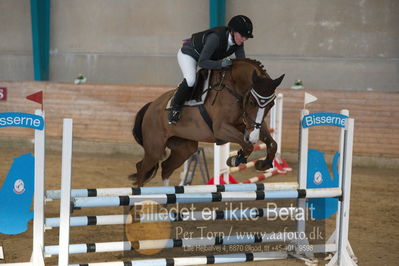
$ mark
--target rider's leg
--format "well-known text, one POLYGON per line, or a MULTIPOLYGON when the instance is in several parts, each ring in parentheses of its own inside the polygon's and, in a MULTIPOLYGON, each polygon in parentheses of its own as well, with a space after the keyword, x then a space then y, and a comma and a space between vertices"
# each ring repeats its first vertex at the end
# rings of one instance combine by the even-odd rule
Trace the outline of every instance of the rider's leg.
POLYGON ((190 56, 182 53, 180 49, 177 55, 178 62, 184 78, 183 82, 178 87, 172 102, 172 107, 169 113, 168 120, 169 118, 169 124, 175 124, 180 118, 180 111, 183 104, 186 99, 191 92, 192 88, 195 84, 197 64, 196 60, 190 56))
POLYGON ((197 62, 194 58, 188 55, 183 53, 182 53, 180 49, 177 54, 178 63, 182 73, 185 80, 186 78, 187 85, 190 87, 194 86, 196 80, 197 62))
POLYGON ((184 79, 179 86, 176 91, 171 104, 171 109, 168 116, 169 124, 176 124, 176 123, 180 118, 180 113, 182 106, 190 93, 191 93, 191 89, 187 84, 186 79, 184 79))

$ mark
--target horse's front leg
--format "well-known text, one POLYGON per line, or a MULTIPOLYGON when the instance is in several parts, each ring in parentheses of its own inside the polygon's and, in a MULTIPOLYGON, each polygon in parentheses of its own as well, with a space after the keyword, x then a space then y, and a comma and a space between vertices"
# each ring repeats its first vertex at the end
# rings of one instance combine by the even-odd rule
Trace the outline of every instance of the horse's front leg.
POLYGON ((242 147, 237 154, 228 158, 226 164, 230 167, 234 167, 239 165, 243 163, 247 163, 247 159, 253 150, 253 145, 249 142, 245 140, 244 135, 240 130, 233 126, 229 124, 223 124, 216 130, 214 130, 214 135, 216 139, 218 139, 238 144, 242 147))
POLYGON ((265 159, 263 160, 258 160, 255 164, 255 169, 260 171, 264 171, 268 169, 273 168, 273 161, 275 157, 275 155, 277 151, 277 144, 275 140, 273 139, 265 122, 263 122, 262 125, 260 133, 260 140, 266 144, 266 148, 267 154, 265 159))

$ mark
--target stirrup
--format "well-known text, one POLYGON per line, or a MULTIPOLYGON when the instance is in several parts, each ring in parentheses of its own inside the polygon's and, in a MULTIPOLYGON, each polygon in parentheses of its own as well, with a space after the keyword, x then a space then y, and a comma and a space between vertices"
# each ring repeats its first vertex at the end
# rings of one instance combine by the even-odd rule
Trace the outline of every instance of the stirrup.
POLYGON ((170 110, 169 114, 168 115, 168 123, 171 124, 176 124, 180 119, 180 111, 178 110, 172 110, 174 109, 170 110))

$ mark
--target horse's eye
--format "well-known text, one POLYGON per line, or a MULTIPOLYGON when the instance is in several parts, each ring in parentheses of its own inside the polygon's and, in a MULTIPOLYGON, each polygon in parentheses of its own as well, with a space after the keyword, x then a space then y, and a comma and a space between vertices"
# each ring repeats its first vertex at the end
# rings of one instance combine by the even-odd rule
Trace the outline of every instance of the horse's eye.
POLYGON ((250 105, 252 106, 256 106, 256 102, 252 99, 250 101, 250 105))

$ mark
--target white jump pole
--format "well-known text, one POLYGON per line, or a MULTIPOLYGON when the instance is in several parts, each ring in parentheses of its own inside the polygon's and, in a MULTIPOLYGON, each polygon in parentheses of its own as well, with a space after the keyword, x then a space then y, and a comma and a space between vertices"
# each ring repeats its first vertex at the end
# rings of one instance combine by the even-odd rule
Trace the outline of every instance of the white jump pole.
POLYGON ((60 213, 60 219, 59 242, 59 250, 58 265, 63 266, 67 266, 69 263, 69 243, 70 221, 70 207, 72 171, 72 149, 73 127, 73 123, 72 119, 63 119, 63 131, 62 154, 62 161, 61 184, 61 190, 60 213))
POLYGON ((283 109, 283 95, 284 94, 280 93, 277 96, 275 101, 276 101, 275 105, 270 111, 269 124, 269 128, 273 129, 273 131, 271 135, 278 145, 277 152, 277 154, 281 154, 281 149, 282 129, 283 109))
MULTIPOLYGON (((299 167, 297 176, 298 184, 299 189, 307 189, 307 174, 308 170, 307 168, 308 162, 309 128, 302 128, 302 121, 305 116, 309 114, 309 110, 303 109, 301 113, 299 124, 300 129, 299 132, 299 150, 298 155, 299 167)), ((297 220, 296 225, 296 230, 299 234, 303 234, 307 231, 305 229, 306 225, 306 221, 302 220, 297 220)), ((297 208, 299 209, 306 210, 306 198, 297 198, 297 208)), ((298 245, 304 246, 309 245, 308 239, 303 239, 299 241, 298 245)), ((308 258, 314 258, 313 252, 306 251, 304 255, 308 258)))
POLYGON ((356 260, 348 240, 349 228, 350 200, 351 185, 352 165, 353 144, 354 128, 354 120, 349 118, 347 121, 343 139, 343 150, 341 154, 342 160, 342 173, 339 184, 342 190, 342 199, 339 203, 338 208, 339 211, 337 216, 336 231, 335 237, 336 239, 336 252, 328 265, 338 265, 353 266, 357 265, 355 260, 356 260))
MULTIPOLYGON (((34 210, 33 233, 33 251, 31 261, 34 265, 45 265, 43 256, 44 246, 44 205, 45 193, 44 189, 45 177, 45 126, 45 122, 42 130, 35 130, 34 145, 35 168, 34 173, 34 210)), ((37 115, 42 116, 44 121, 45 116, 44 112, 40 110, 36 110, 35 113, 37 115)))
POLYGON ((218 145, 214 144, 214 184, 218 185, 219 183, 220 185, 220 175, 223 174, 223 178, 226 184, 229 184, 229 168, 226 162, 229 156, 230 147, 230 143, 227 143, 222 145, 218 145))

